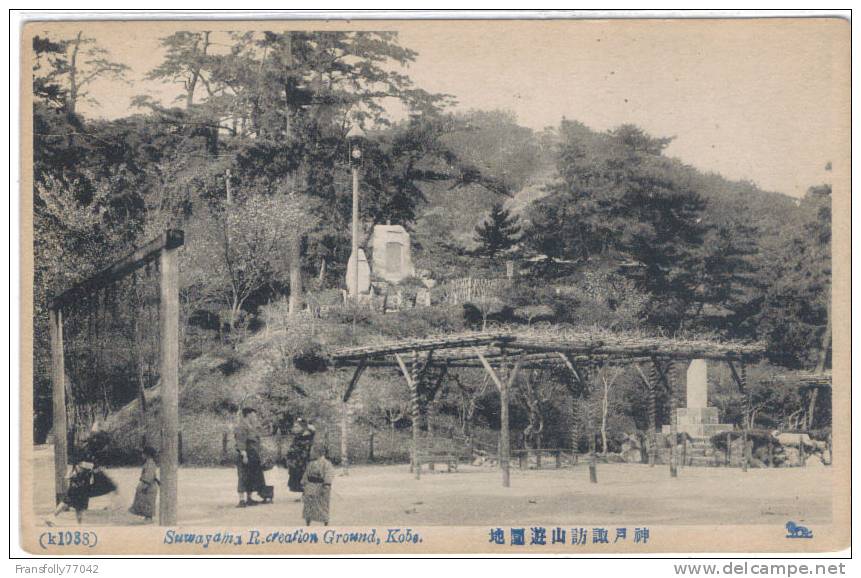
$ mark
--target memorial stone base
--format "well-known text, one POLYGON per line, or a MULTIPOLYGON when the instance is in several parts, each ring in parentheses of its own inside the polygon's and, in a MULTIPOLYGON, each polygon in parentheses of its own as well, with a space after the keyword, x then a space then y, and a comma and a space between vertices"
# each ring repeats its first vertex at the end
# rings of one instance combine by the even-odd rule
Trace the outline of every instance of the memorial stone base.
MULTIPOLYGON (((719 408, 711 407, 703 408, 678 408, 676 412, 678 433, 686 433, 694 438, 709 438, 716 434, 728 431, 732 431, 733 427, 731 424, 719 424, 719 408)), ((665 424, 662 428, 662 433, 667 434, 671 433, 671 426, 665 424)))

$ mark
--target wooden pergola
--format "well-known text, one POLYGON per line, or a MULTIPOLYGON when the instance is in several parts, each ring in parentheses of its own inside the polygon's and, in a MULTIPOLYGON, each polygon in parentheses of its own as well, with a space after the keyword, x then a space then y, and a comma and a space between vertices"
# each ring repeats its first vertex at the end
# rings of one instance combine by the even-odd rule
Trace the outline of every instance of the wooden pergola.
MULTIPOLYGON (((646 387, 653 393, 656 385, 662 385, 671 393, 671 429, 675 435, 675 373, 672 362, 705 359, 727 363, 743 395, 747 393, 745 364, 760 359, 765 349, 761 344, 697 339, 655 337, 631 334, 620 334, 591 329, 546 328, 515 331, 475 332, 416 339, 401 339, 364 346, 340 348, 331 352, 332 367, 353 368, 353 373, 342 394, 341 454, 343 464, 347 464, 348 402, 366 368, 383 367, 399 368, 411 393, 412 441, 411 453, 416 479, 421 477, 419 422, 422 405, 419 400, 424 390, 434 396, 440 385, 429 386, 431 366, 439 368, 438 381, 449 368, 483 368, 498 390, 500 397, 500 423, 499 457, 503 486, 510 487, 509 392, 521 369, 537 368, 560 364, 566 367, 571 378, 569 389, 573 392, 576 385, 585 385, 583 371, 596 365, 613 364, 634 364, 646 387), (640 367, 649 363, 648 373, 640 367)), ((595 458, 593 449, 590 462, 590 477, 595 481, 595 458)), ((673 449, 670 467, 672 476, 677 475, 673 449)))

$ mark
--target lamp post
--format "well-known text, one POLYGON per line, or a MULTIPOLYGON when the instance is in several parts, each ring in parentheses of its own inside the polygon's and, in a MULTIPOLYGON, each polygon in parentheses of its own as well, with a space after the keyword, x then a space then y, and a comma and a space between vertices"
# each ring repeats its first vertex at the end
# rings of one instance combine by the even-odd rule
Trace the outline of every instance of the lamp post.
MULTIPOLYGON (((352 260, 354 266, 349 284, 357 309, 359 304, 359 171, 362 161, 362 153, 361 142, 364 134, 360 127, 353 125, 347 134, 349 149, 349 159, 352 175, 352 248, 350 260, 352 260)), ((355 311, 354 313, 354 329, 355 327, 355 311)))

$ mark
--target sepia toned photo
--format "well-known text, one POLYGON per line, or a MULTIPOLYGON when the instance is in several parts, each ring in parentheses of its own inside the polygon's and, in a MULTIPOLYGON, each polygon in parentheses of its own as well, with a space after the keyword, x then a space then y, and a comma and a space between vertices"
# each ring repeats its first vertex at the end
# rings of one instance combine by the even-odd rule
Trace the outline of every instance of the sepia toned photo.
POLYGON ((19 510, 23 550, 42 555, 630 554, 720 552, 830 553, 850 547, 850 24, 842 18, 461 20, 38 20, 26 21, 21 33, 21 342, 19 510))

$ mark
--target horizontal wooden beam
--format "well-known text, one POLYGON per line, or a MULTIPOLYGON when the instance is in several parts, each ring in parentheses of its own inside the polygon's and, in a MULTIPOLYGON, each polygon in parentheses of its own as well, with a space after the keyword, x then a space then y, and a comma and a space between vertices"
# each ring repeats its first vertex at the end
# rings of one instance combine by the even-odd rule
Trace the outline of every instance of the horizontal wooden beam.
POLYGON ((120 279, 151 262, 156 260, 164 249, 175 249, 184 245, 184 234, 182 230, 174 229, 169 229, 148 243, 82 282, 70 288, 53 299, 49 307, 55 311, 86 296, 110 285, 120 279))
POLYGON ((333 353, 333 359, 337 362, 356 360, 417 351, 428 351, 440 349, 448 349, 468 347, 479 345, 489 345, 500 342, 504 343, 512 339, 508 334, 500 333, 478 333, 473 335, 450 336, 434 338, 414 339, 407 339, 394 343, 340 349, 333 353))
MULTIPOLYGON (((557 354, 539 353, 535 354, 519 354, 523 367, 536 367, 551 364, 560 365, 566 362, 557 354)), ((582 355, 573 357, 567 356, 568 361, 578 363, 620 361, 633 363, 649 361, 652 357, 633 357, 598 355, 589 356, 582 355)), ((446 364, 450 367, 484 367, 474 352, 471 356, 439 357, 437 362, 446 364)), ((368 359, 365 363, 367 367, 382 368, 395 368, 400 367, 395 358, 382 357, 375 359, 368 359)), ((504 358, 498 353, 482 352, 482 356, 492 365, 500 362, 504 358)), ((356 367, 362 363, 361 359, 355 360, 336 360, 334 367, 356 367)), ((509 356, 520 352, 515 350, 508 352, 509 356)))

